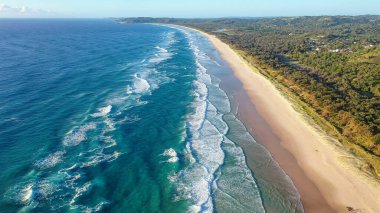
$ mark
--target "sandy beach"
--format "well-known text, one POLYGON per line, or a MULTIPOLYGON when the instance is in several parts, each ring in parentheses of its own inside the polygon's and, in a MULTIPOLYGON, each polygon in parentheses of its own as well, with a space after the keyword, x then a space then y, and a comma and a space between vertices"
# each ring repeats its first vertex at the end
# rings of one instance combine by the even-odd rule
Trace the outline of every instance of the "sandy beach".
MULTIPOLYGON (((229 65, 236 77, 240 80, 249 100, 242 100, 242 105, 239 109, 239 113, 257 141, 268 149, 273 157, 290 177, 300 194, 306 212, 380 212, 380 187, 376 184, 367 180, 354 169, 342 164, 341 158, 346 154, 327 140, 325 134, 318 131, 308 122, 276 88, 272 83, 249 66, 227 45, 214 36, 201 32, 206 35, 229 65)), ((246 158, 249 164, 249 152, 246 158)))

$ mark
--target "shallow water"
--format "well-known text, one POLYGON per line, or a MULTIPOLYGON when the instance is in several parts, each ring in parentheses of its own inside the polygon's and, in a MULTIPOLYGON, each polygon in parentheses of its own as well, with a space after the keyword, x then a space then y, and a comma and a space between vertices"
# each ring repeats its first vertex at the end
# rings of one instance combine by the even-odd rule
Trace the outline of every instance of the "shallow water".
MULTIPOLYGON (((264 212, 271 201, 252 171, 248 168, 241 143, 256 143, 232 112, 228 95, 220 86, 222 76, 231 72, 206 38, 195 32, 179 28, 153 25, 125 25, 106 20, 0 20, 0 118, 0 212, 68 212, 188 212, 264 212), (243 137, 234 137, 235 133, 243 137)), ((274 200, 283 203, 282 208, 294 208, 285 197, 274 200)))

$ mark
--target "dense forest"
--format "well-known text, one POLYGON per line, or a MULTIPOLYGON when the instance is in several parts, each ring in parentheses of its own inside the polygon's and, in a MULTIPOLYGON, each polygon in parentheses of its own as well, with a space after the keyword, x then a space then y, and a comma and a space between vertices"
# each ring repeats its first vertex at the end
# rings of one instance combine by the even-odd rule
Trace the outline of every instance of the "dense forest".
POLYGON ((339 16, 322 16, 316 17, 261 18, 241 19, 236 18, 222 19, 176 19, 164 18, 160 19, 144 18, 123 19, 124 22, 135 23, 168 23, 189 26, 215 35, 238 51, 242 57, 254 66, 258 68, 260 72, 295 96, 301 102, 306 104, 320 120, 328 124, 325 129, 332 128, 333 133, 348 150, 361 157, 365 157, 368 167, 379 176, 380 170, 380 16, 357 16, 353 17, 339 16))

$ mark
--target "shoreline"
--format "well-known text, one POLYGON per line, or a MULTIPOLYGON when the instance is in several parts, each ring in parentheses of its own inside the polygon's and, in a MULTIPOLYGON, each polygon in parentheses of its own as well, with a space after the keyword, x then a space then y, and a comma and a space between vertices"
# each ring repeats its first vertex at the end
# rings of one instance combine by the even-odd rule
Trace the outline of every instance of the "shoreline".
MULTIPOLYGON (((305 119, 281 93, 268 79, 254 71, 234 50, 214 36, 191 28, 206 36, 228 64, 236 78, 242 83, 243 91, 250 100, 245 100, 238 96, 240 117, 256 140, 268 150, 281 167, 292 180, 300 194, 303 205, 306 212, 376 212, 380 207, 380 188, 366 179, 351 168, 344 167, 339 159, 346 153, 337 151, 333 144, 329 142, 326 135, 318 130, 305 119)), ((245 150, 247 160, 249 164, 249 150, 245 150)))

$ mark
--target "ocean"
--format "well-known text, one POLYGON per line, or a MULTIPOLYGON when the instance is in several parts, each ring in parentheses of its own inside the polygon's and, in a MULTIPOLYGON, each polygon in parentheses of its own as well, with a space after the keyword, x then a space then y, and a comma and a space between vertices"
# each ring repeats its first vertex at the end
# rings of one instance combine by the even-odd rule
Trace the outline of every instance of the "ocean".
POLYGON ((222 79, 232 76, 231 71, 207 38, 197 32, 180 27, 140 24, 123 24, 110 20, 28 20, 2 19, 0 26, 0 212, 301 212, 303 207, 290 181, 265 150, 254 139, 234 111, 233 90, 221 87, 222 79), (256 171, 248 166, 242 144, 251 144, 257 148, 257 161, 265 162, 266 168, 256 171), (268 178, 262 171, 270 169, 274 175, 268 178), (275 176, 281 176, 281 184, 275 176), (284 193, 284 185, 290 189, 284 193))

